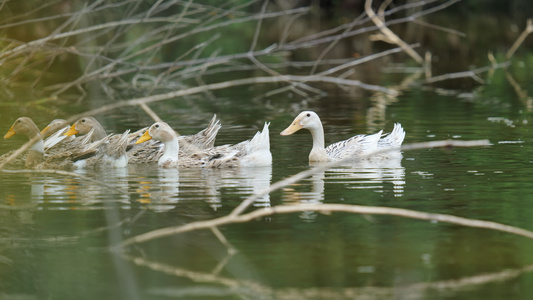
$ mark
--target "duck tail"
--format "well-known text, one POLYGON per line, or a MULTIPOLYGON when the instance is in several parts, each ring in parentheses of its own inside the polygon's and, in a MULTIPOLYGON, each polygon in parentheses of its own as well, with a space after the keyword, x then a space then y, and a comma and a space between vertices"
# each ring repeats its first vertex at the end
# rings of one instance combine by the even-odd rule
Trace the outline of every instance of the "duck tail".
POLYGON ((128 144, 130 130, 126 130, 123 134, 119 136, 117 140, 108 143, 106 148, 106 152, 104 156, 103 162, 108 164, 113 167, 117 168, 126 166, 128 162, 128 158, 126 154, 126 151, 128 144))
POLYGON ((209 143, 208 147, 213 147, 214 145, 215 139, 217 134, 221 127, 220 120, 217 119, 216 115, 215 113, 211 121, 206 129, 206 134, 209 138, 209 143))
POLYGON ((380 140, 378 144, 379 148, 391 148, 400 147, 405 137, 405 132, 401 124, 399 123, 395 123, 393 129, 390 133, 380 140))
POLYGON ((249 154, 260 151, 264 151, 266 149, 270 150, 269 127, 270 123, 267 122, 266 121, 262 131, 258 131, 250 141, 250 142, 246 144, 246 154, 249 154))
POLYGON ((128 129, 122 134, 116 143, 117 154, 118 153, 120 153, 120 155, 125 155, 127 146, 128 144, 130 130, 128 129))
POLYGON ((383 130, 380 130, 380 131, 376 133, 371 135, 366 135, 361 141, 361 145, 363 150, 361 154, 366 155, 375 152, 378 146, 378 143, 382 135, 383 130))
POLYGON ((214 114, 214 115, 207 127, 203 130, 198 133, 198 135, 205 136, 202 149, 212 148, 213 147, 215 142, 216 136, 221 127, 220 122, 221 121, 216 118, 216 114, 214 114))
POLYGON ((214 115, 212 119, 206 128, 199 132, 193 135, 184 136, 180 136, 179 138, 180 152, 191 152, 193 153, 202 150, 212 148, 214 147, 216 136, 221 127, 220 121, 216 119, 216 115, 214 115))
POLYGON ((241 166, 249 167, 264 166, 268 166, 272 164, 272 156, 270 150, 269 127, 270 123, 265 122, 265 124, 262 131, 256 133, 252 139, 245 146, 244 155, 241 160, 240 163, 241 166))

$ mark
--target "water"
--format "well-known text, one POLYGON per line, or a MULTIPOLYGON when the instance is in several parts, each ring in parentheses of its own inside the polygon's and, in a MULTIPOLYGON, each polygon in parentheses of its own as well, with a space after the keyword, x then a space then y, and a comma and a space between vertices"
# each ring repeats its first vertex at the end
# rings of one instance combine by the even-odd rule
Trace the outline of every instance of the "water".
MULTIPOLYGON (((40 173, 1 174, 1 190, 2 292, 10 297, 63 299, 75 294, 92 298, 165 299, 169 297, 189 299, 235 299, 241 297, 273 299, 311 299, 368 297, 372 299, 447 299, 498 298, 525 299, 532 295, 531 284, 532 242, 525 238, 499 232, 397 217, 340 213, 326 214, 310 211, 270 216, 245 223, 219 227, 228 244, 222 243, 212 231, 206 229, 170 236, 130 247, 122 257, 109 248, 128 238, 157 229, 225 216, 248 196, 263 189, 272 183, 309 168, 307 160, 311 139, 308 131, 285 137, 278 136, 298 111, 279 113, 269 113, 266 118, 271 122, 271 144, 274 162, 272 167, 236 170, 162 170, 154 166, 132 166, 125 170, 78 171, 89 179, 40 173)), ((371 109, 372 101, 347 97, 316 100, 305 105, 323 117, 327 143, 343 139, 360 132, 373 132, 376 123, 390 131, 394 122, 401 122, 407 132, 406 143, 446 139, 490 139, 492 146, 468 148, 427 149, 405 152, 402 159, 385 166, 350 165, 332 168, 260 198, 249 210, 279 205, 334 203, 394 207, 494 221, 532 230, 531 215, 531 140, 528 136, 529 111, 515 104, 502 109, 504 97, 481 93, 468 99, 413 90, 407 92, 386 108, 385 119, 370 122, 364 113, 371 109), (327 101, 346 105, 342 111, 322 106, 327 101)), ((241 124, 231 123, 236 116, 219 113, 223 126, 216 144, 231 143, 251 137, 263 121, 250 116, 241 124)), ((203 122, 195 121, 183 130, 192 133, 203 128, 210 118, 207 114, 203 122)), ((173 119, 177 127, 182 119, 173 119)), ((7 141, 13 145, 23 140, 7 141)))

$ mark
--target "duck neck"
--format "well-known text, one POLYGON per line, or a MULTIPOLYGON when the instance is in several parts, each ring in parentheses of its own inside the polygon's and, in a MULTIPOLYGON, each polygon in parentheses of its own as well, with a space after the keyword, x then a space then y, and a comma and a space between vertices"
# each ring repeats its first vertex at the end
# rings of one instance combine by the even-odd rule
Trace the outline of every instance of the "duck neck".
POLYGON ((94 131, 91 139, 92 139, 93 142, 105 138, 107 135, 103 127, 98 123, 94 125, 94 131))
POLYGON ((41 134, 37 132, 34 136, 29 136, 31 140, 37 137, 38 135, 38 140, 32 145, 28 152, 26 159, 26 167, 32 167, 41 162, 44 160, 44 143, 40 135, 41 134))
POLYGON ((34 143, 30 149, 30 150, 44 154, 44 143, 42 139, 39 139, 35 144, 34 143))
POLYGON ((319 123, 318 126, 310 128, 309 129, 311 133, 313 141, 313 146, 309 158, 310 161, 329 161, 329 158, 325 150, 325 146, 324 133, 323 128, 321 123, 319 123))
POLYGON ((164 142, 165 148, 163 155, 159 158, 158 164, 161 166, 165 165, 169 163, 174 163, 178 161, 179 153, 179 146, 178 139, 179 138, 175 137, 174 138, 168 141, 164 142))

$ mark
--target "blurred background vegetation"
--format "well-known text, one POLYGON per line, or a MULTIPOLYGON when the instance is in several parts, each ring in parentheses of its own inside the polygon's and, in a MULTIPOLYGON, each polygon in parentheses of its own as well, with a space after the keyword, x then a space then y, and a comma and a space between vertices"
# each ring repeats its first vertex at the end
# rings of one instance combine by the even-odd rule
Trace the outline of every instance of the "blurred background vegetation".
MULTIPOLYGON (((0 10, 0 97, 3 117, 28 113, 20 107, 36 107, 52 115, 63 115, 90 109, 112 101, 129 99, 233 79, 279 74, 311 74, 397 46, 373 38, 378 31, 364 14, 364 0, 338 1, 258 1, 240 0, 221 3, 217 1, 118 1, 3 1, 0 10), (250 60, 251 44, 257 52, 252 55, 257 61, 250 60), (256 31, 259 20, 262 26, 256 31)), ((416 49, 419 54, 430 53, 432 75, 463 71, 492 64, 486 55, 491 52, 499 62, 505 60, 504 55, 526 26, 527 18, 533 15, 533 2, 524 0, 492 1, 388 1, 386 20, 389 27, 407 43, 419 45, 416 49)), ((377 85, 396 85, 404 76, 382 72, 386 67, 420 67, 405 54, 396 54, 362 65, 349 78, 377 85)), ((471 89, 480 83, 473 80, 450 80, 436 84, 441 87, 471 89)), ((526 65, 532 58, 533 39, 528 38, 516 53, 526 65)), ((384 2, 376 0, 372 4, 377 11, 384 2)), ((267 93, 272 87, 257 87, 267 93)))

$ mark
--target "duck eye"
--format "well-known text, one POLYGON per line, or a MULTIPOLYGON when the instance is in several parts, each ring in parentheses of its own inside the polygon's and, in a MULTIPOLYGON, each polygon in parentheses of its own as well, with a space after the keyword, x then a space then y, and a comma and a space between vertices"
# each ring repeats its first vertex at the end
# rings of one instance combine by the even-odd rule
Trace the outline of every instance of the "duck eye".
POLYGON ((307 113, 307 117, 310 117, 312 115, 309 113, 307 113))
POLYGON ((153 126, 156 128, 159 128, 159 125, 157 124, 153 126))
POLYGON ((84 123, 87 121, 84 119, 82 119, 81 122, 84 123))

